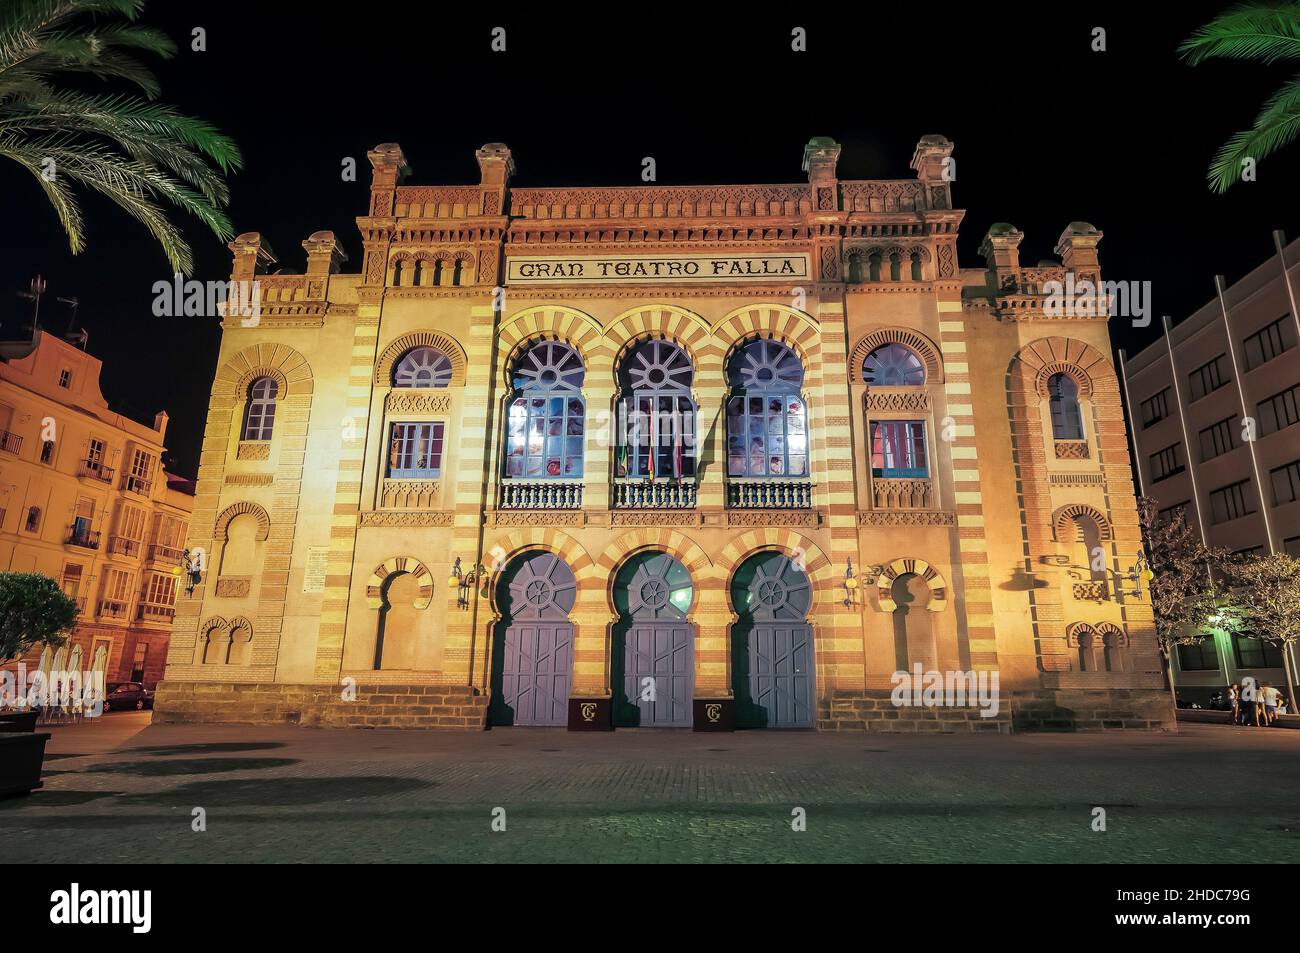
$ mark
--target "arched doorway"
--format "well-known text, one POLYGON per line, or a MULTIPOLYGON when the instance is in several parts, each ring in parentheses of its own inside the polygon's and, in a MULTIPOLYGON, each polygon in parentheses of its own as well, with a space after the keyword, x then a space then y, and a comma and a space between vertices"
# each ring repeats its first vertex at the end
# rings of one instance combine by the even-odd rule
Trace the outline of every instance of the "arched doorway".
POLYGON ((614 593, 619 620, 614 629, 611 685, 615 688, 614 720, 617 726, 668 727, 690 727, 692 722, 694 626, 686 619, 694 595, 690 572, 678 561, 664 552, 645 552, 631 558, 616 575, 614 593))
POLYGON ((574 627, 568 616, 576 600, 576 580, 565 560, 552 553, 538 551, 522 555, 509 563, 498 584, 497 597, 501 614, 493 660, 491 724, 559 726, 567 724, 567 708, 572 676, 574 627))
POLYGON ((811 626, 807 622, 812 596, 811 584, 805 572, 787 555, 770 551, 753 556, 741 565, 732 580, 732 599, 740 619, 732 628, 733 688, 737 702, 737 725, 743 727, 805 728, 813 726, 813 684, 814 658, 811 626))

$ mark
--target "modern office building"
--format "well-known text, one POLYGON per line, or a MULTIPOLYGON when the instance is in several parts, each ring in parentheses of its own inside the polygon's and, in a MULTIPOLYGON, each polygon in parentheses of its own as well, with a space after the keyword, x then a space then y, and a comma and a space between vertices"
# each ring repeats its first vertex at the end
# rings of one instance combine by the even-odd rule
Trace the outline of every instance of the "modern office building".
POLYGON ((1105 313, 1054 313, 1047 305, 1053 283, 1100 280, 1097 228, 1071 222, 1055 245, 1061 260, 1022 268, 1017 229, 995 225, 983 240, 984 266, 960 267, 948 139, 926 135, 914 150, 909 179, 841 180, 836 142, 814 138, 803 151, 805 182, 771 185, 538 188, 513 186, 514 158, 501 143, 478 149, 479 180, 469 185, 409 185, 400 146, 376 147, 358 271, 346 274, 336 236, 322 231, 305 240, 306 272, 267 274, 275 258, 257 232, 233 241, 235 287, 255 287, 256 314, 227 313, 206 428, 190 546, 209 553, 207 576, 179 607, 157 719, 349 725, 769 726, 856 730, 1001 730, 1050 722, 1081 728, 1151 728, 1171 722, 1148 604, 1135 569, 1140 543, 1118 378, 1111 360, 1105 313), (1001 682, 998 712, 893 704, 894 674, 917 669, 1001 682))
MULTIPOLYGON (((1144 493, 1158 500, 1162 513, 1179 509, 1210 545, 1241 553, 1287 552, 1300 556, 1300 425, 1300 367, 1296 305, 1300 273, 1300 241, 1285 245, 1280 233, 1274 236, 1276 253, 1234 284, 1205 280, 1217 293, 1200 310, 1171 327, 1163 338, 1126 361, 1127 381, 1140 484, 1144 493)), ((1222 635, 1179 648, 1173 661, 1180 698, 1206 705, 1212 693, 1249 675, 1280 687, 1287 684, 1280 647, 1256 638, 1222 635)))
MULTIPOLYGON (((106 682, 139 681, 152 688, 163 675, 177 586, 183 583, 177 573, 193 503, 193 486, 164 472, 161 463, 168 417, 161 411, 150 427, 111 411, 100 390, 101 362, 87 352, 47 332, 37 331, 31 341, 0 344, 0 571, 44 573, 58 581, 79 606, 79 622, 63 647, 35 650, 24 660, 28 670, 103 671, 106 682)), ((6 660, 0 668, 15 669, 19 660, 6 660)))

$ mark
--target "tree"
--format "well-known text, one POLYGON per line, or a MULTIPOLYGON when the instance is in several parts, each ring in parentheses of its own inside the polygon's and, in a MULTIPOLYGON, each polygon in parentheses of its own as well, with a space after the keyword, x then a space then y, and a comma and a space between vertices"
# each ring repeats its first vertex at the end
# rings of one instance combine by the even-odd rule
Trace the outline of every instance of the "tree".
POLYGON ((0 660, 21 657, 36 645, 61 645, 76 623, 77 607, 75 600, 66 595, 52 578, 38 573, 0 572, 0 660))
POLYGON ((0 155, 30 171, 54 208, 75 255, 86 247, 84 220, 73 188, 78 186, 103 195, 144 225, 163 249, 175 272, 191 273, 192 252, 178 229, 168 220, 160 200, 198 217, 221 241, 234 233, 223 211, 229 196, 223 174, 243 167, 238 147, 211 125, 153 101, 160 91, 156 79, 135 54, 146 53, 169 59, 175 52, 175 44, 161 32, 135 24, 146 0, 6 0, 0 6, 0 155), (145 96, 89 94, 60 85, 78 76, 130 83, 145 96))
MULTIPOLYGON (((1300 60, 1300 3, 1279 4, 1247 3, 1223 13, 1193 33, 1179 48, 1184 57, 1192 66, 1214 57, 1260 61, 1266 65, 1286 60, 1300 60)), ((1300 75, 1296 75, 1283 84, 1266 103, 1249 130, 1236 133, 1221 147, 1210 167, 1207 175, 1212 190, 1222 193, 1240 178, 1245 160, 1257 161, 1285 147, 1300 133, 1300 75)))
POLYGON ((1139 499, 1139 513, 1151 574, 1148 584, 1154 616, 1157 641, 1165 664, 1171 692, 1177 701, 1172 656, 1179 645, 1200 643, 1214 628, 1232 632, 1239 628, 1239 611, 1223 576, 1230 556, 1225 549, 1206 546, 1198 534, 1187 522, 1183 510, 1179 509, 1163 520, 1159 518, 1157 501, 1149 497, 1139 499), (1215 576, 1216 570, 1220 571, 1218 585, 1215 576))
POLYGON ((1291 653, 1300 634, 1300 559, 1284 553, 1245 558, 1232 567, 1232 576, 1240 609, 1243 629, 1254 636, 1277 644, 1281 647, 1291 702, 1297 702, 1297 684, 1291 661, 1291 653))

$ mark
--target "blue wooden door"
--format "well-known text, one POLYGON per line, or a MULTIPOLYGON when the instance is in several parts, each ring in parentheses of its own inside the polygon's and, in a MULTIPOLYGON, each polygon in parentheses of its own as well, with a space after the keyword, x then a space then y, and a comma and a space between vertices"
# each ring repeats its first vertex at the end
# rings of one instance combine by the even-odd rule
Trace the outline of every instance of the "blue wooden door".
POLYGON ((621 593, 620 606, 628 622, 623 647, 623 688, 626 701, 636 709, 636 718, 631 722, 643 727, 690 727, 692 722, 694 626, 687 621, 687 612, 691 604, 692 590, 689 573, 681 563, 664 553, 651 553, 637 558, 621 573, 616 592, 621 593))
POLYGON ((804 728, 813 726, 814 655, 811 627, 805 622, 811 602, 811 586, 805 573, 792 559, 776 552, 755 556, 742 567, 733 586, 733 598, 742 618, 733 631, 733 640, 744 641, 744 646, 736 645, 737 694, 740 723, 759 727, 804 728))
POLYGON ((567 618, 576 598, 576 583, 572 572, 562 559, 552 553, 532 553, 524 556, 507 570, 507 583, 502 598, 503 618, 506 622, 502 644, 496 722, 519 725, 563 725, 567 723, 567 708, 571 683, 574 628, 567 618))

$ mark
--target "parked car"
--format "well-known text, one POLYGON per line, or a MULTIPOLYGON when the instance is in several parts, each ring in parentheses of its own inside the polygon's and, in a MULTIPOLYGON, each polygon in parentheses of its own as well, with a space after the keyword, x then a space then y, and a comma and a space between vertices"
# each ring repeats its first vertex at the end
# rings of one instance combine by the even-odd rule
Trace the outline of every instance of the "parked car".
POLYGON ((103 708, 104 712, 133 709, 142 710, 153 706, 153 692, 145 688, 141 683, 135 682, 113 684, 108 686, 103 708))

